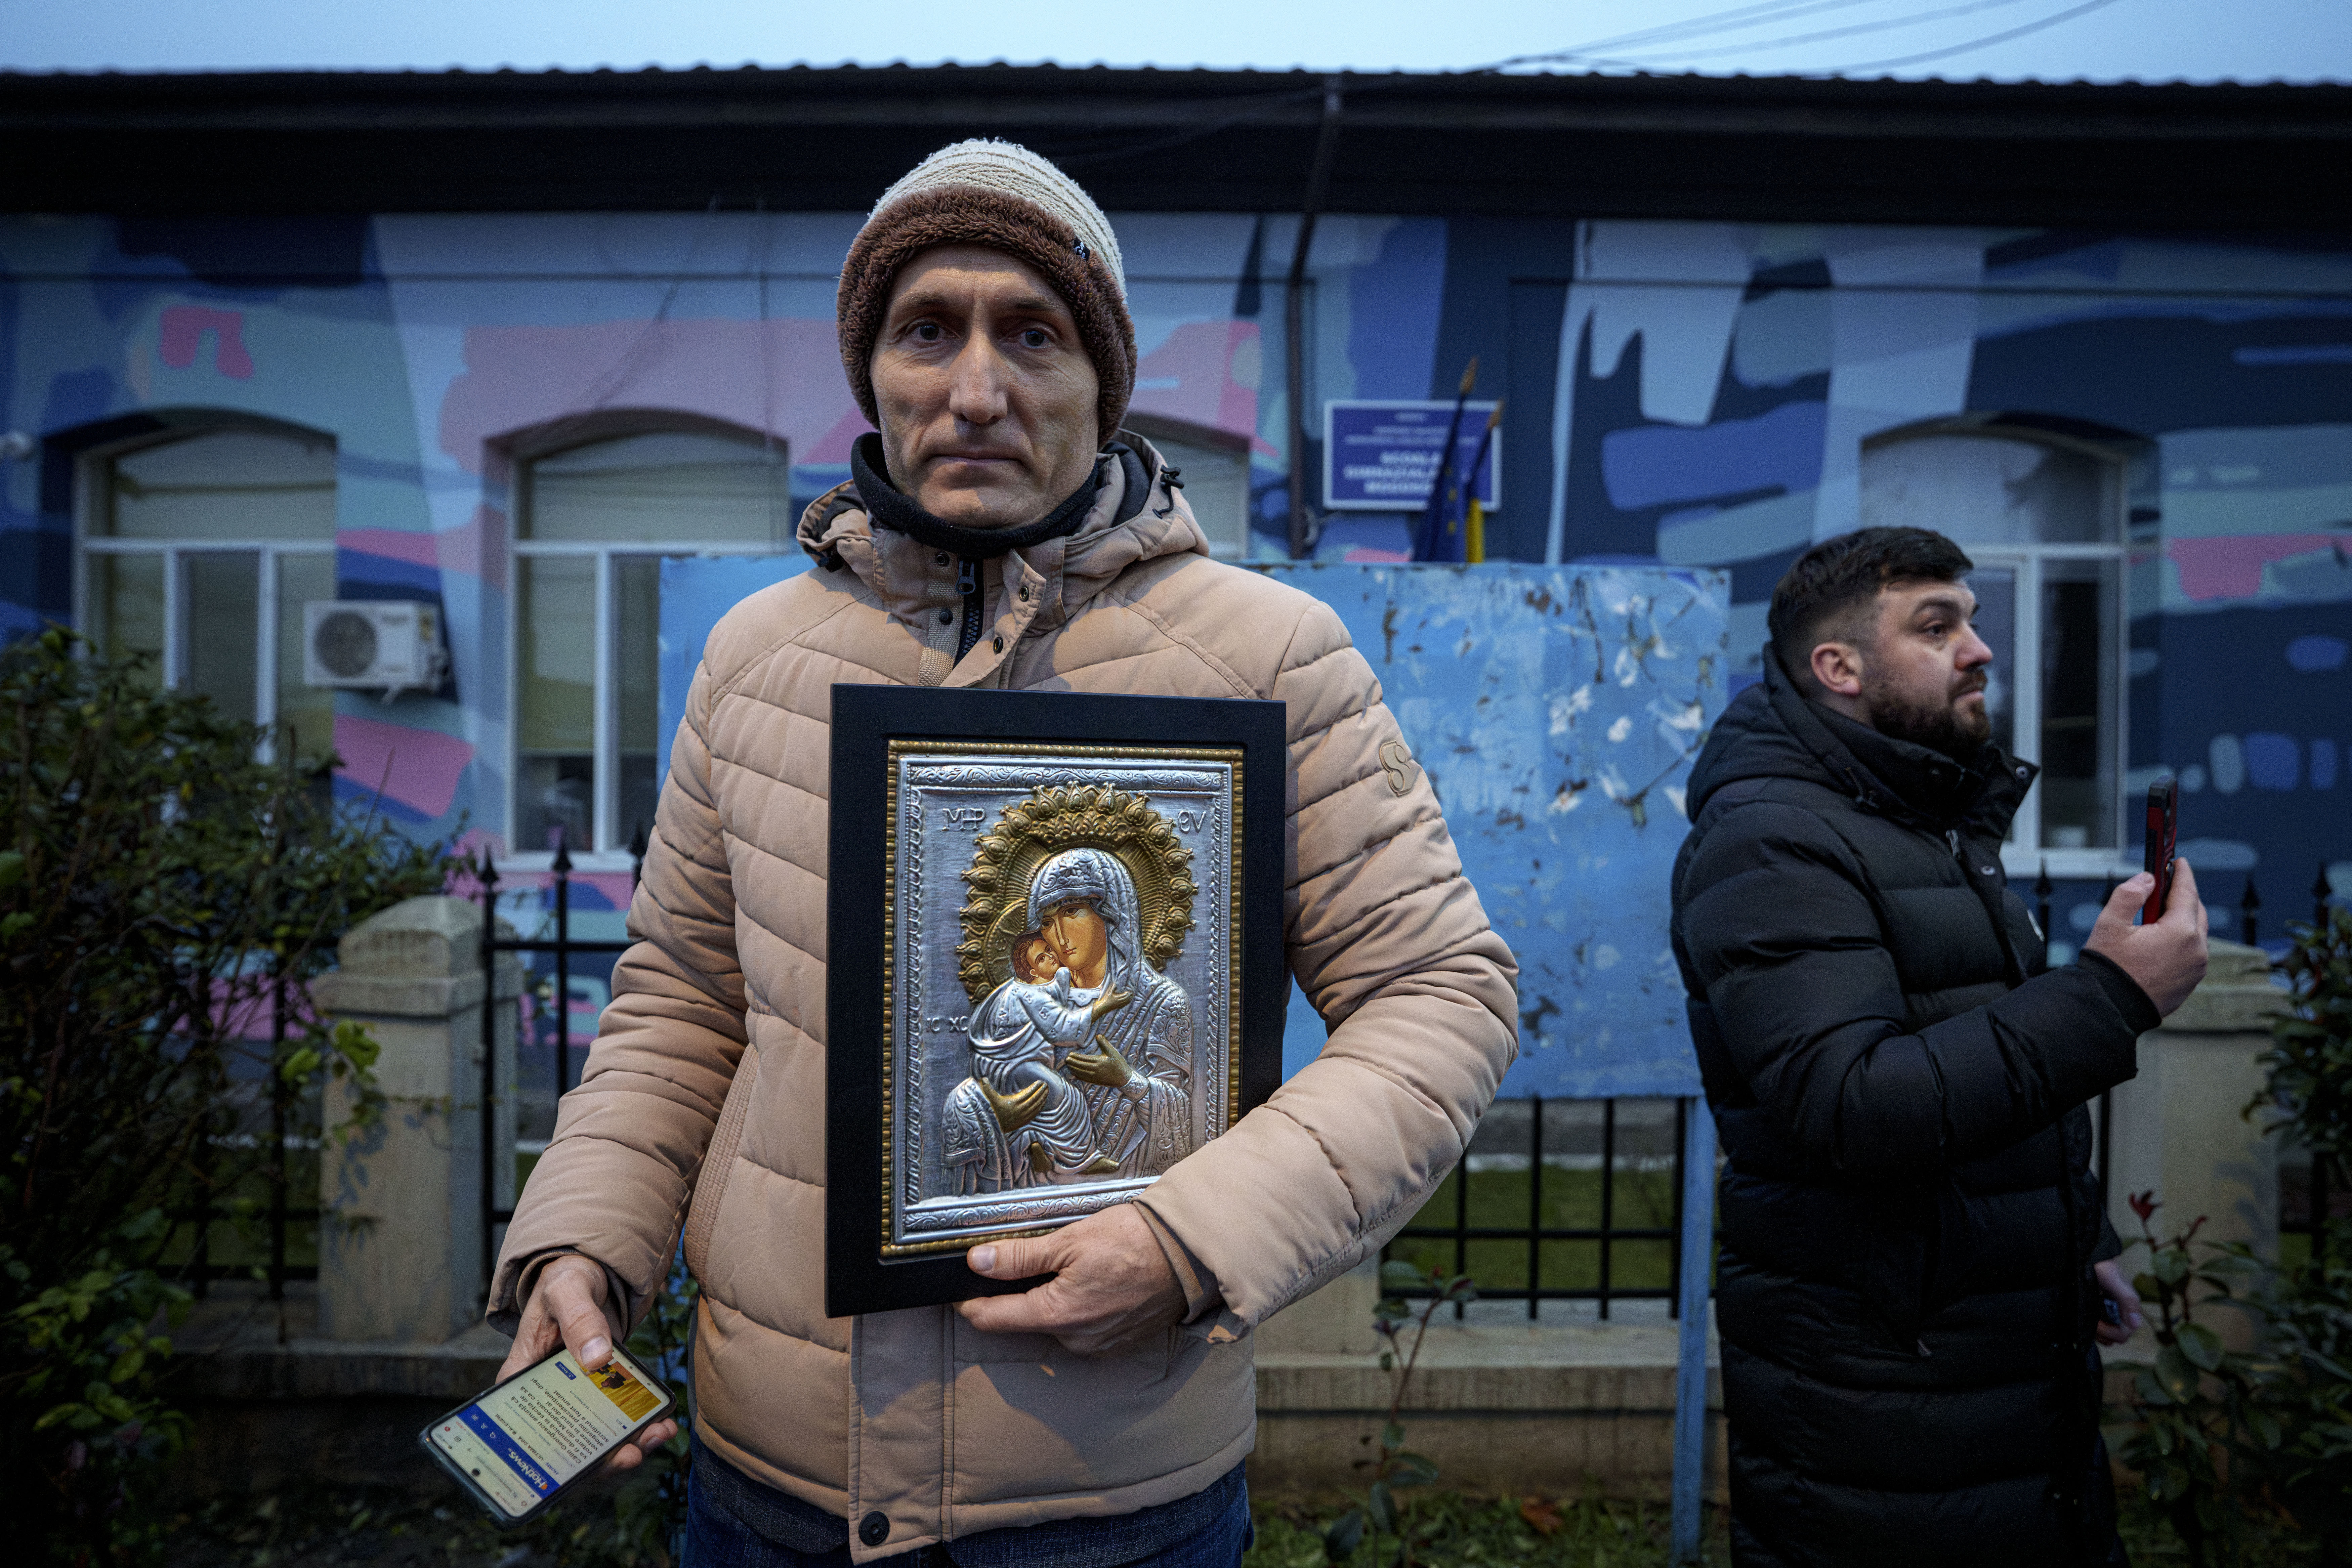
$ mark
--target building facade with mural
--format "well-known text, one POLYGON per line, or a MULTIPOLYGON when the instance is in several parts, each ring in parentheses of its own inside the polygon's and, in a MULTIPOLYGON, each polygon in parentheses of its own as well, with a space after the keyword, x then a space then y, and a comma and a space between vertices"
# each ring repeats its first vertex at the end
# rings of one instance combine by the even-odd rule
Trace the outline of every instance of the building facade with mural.
MULTIPOLYGON (((464 831, 528 874, 562 835, 588 876, 574 897, 614 907, 657 784, 659 664, 663 558, 789 552, 799 510, 845 477, 859 418, 834 348, 835 272, 866 207, 897 173, 952 135, 1009 134, 1056 156, 1103 199, 1121 235, 1141 356, 1132 425, 1180 460, 1215 550, 1238 561, 1289 557, 1293 463, 1322 491, 1321 410, 1328 402, 1445 396, 1475 354, 1479 396, 1505 401, 1489 559, 1721 568, 1730 578, 1731 685, 1753 679, 1771 584, 1808 543, 1874 521, 1937 526, 1971 550, 2005 739, 2045 770, 2011 850, 2011 874, 2059 879, 2057 942, 2079 942, 2100 879, 2137 863, 2137 794, 2161 770, 2182 781, 2184 835, 2211 902, 2232 910, 2250 877, 2277 922, 2307 910, 2315 874, 2352 895, 2352 198, 2341 184, 2352 98, 2345 89, 2116 89, 944 69, 456 78, 15 79, 0 83, 0 118, 19 150, 0 193, 0 636, 61 621, 339 762, 335 785, 421 835, 464 831), (314 605, 425 605, 443 662, 404 688, 333 688, 314 605), (1313 149, 1330 121, 1338 149, 1318 183, 1313 149)), ((1318 508, 1310 553, 1339 563, 1403 560, 1411 517, 1318 508)))

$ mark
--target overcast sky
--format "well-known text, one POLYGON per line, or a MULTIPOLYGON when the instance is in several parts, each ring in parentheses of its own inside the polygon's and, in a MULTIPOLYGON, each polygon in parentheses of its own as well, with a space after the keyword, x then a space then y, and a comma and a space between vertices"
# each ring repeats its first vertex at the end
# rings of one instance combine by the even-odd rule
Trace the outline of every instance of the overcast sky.
POLYGON ((2042 80, 2338 81, 2352 79, 2352 0, 1756 0, 1737 6, 1721 0, 1195 0, 1174 5, 1104 5, 1100 0, 0 0, 0 66, 24 70, 443 69, 518 69, 962 61, 1423 70, 1463 69, 1529 55, 1558 55, 1522 68, 1795 72, 2042 80))

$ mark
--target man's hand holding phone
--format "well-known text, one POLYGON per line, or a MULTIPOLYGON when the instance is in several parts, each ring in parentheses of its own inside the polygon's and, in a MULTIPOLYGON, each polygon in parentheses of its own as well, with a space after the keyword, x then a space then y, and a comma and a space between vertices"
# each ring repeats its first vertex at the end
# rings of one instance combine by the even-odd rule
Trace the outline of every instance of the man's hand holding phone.
POLYGON ((2156 877, 2146 871, 2135 875, 2116 889, 2099 915, 2084 948, 2120 966, 2146 994, 2160 1014, 2168 1016, 2179 1007, 2205 974, 2208 956, 2207 915, 2189 862, 2184 858, 2174 861, 2177 874, 2162 916, 2151 923, 2133 923, 2156 886, 2156 877))
MULTIPOLYGON (((510 1353, 499 1373, 501 1382, 541 1362, 560 1347, 569 1349, 583 1369, 596 1371, 611 1359, 610 1328, 602 1307, 609 1287, 604 1268, 588 1258, 570 1255, 546 1263, 523 1312, 510 1353)), ((677 1435, 677 1422, 666 1419, 651 1424, 614 1452, 604 1468, 617 1472, 634 1468, 677 1435)))

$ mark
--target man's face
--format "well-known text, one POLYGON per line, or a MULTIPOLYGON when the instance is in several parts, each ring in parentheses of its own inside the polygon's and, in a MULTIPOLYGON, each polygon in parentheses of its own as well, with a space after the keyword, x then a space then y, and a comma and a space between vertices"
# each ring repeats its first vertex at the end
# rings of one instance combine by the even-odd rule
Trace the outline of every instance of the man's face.
POLYGON ((942 521, 975 528, 1013 527, 1037 521, 1080 487, 1100 445, 1097 426, 1099 379, 1066 305, 1040 274, 1009 255, 974 246, 950 246, 924 252, 902 269, 896 282, 869 368, 891 477, 905 493, 942 521))
POLYGON ((1860 650, 1860 696, 1871 724, 1879 731, 1962 760, 1970 755, 1989 738, 1992 727, 1985 695, 1993 654, 1971 626, 1977 605, 1974 594, 1962 583, 1925 582, 1891 584, 1880 592, 1872 645, 1860 650))
POLYGON ((1098 986, 1104 979, 1108 949, 1107 928, 1098 911, 1086 900, 1074 900, 1059 904, 1046 914, 1042 930, 1047 941, 1053 945, 1061 965, 1069 969, 1075 981, 1082 987, 1098 986))

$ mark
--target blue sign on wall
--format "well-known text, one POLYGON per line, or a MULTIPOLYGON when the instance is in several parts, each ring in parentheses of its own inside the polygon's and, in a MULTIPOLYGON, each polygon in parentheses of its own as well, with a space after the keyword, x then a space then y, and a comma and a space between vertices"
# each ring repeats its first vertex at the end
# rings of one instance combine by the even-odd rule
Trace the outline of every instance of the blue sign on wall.
MULTIPOLYGON (((1262 568, 1333 606, 1381 682, 1384 697, 1439 796, 1468 876, 1519 963, 1520 1055, 1502 1090, 1518 1096, 1696 1095, 1699 1087, 1668 937, 1670 868, 1686 829, 1681 804, 1689 768, 1725 701, 1727 578, 1724 573, 1637 567, 1397 566, 1300 563, 1262 568)), ((742 596, 808 567, 806 557, 665 560, 662 575, 660 720, 666 747, 712 625, 742 596)), ((1284 1045, 1286 1077, 1323 1048, 1323 1023, 1294 988, 1284 1045)))
MULTIPOLYGON (((1454 405, 1448 401, 1340 400, 1325 403, 1324 506, 1331 510, 1420 510, 1427 505, 1440 467, 1447 432, 1454 425, 1454 405)), ((1472 401, 1465 405, 1457 433, 1456 472, 1466 471, 1477 454, 1494 403, 1472 401)), ((1502 432, 1497 428, 1490 442, 1473 492, 1487 511, 1498 510, 1502 432)))

